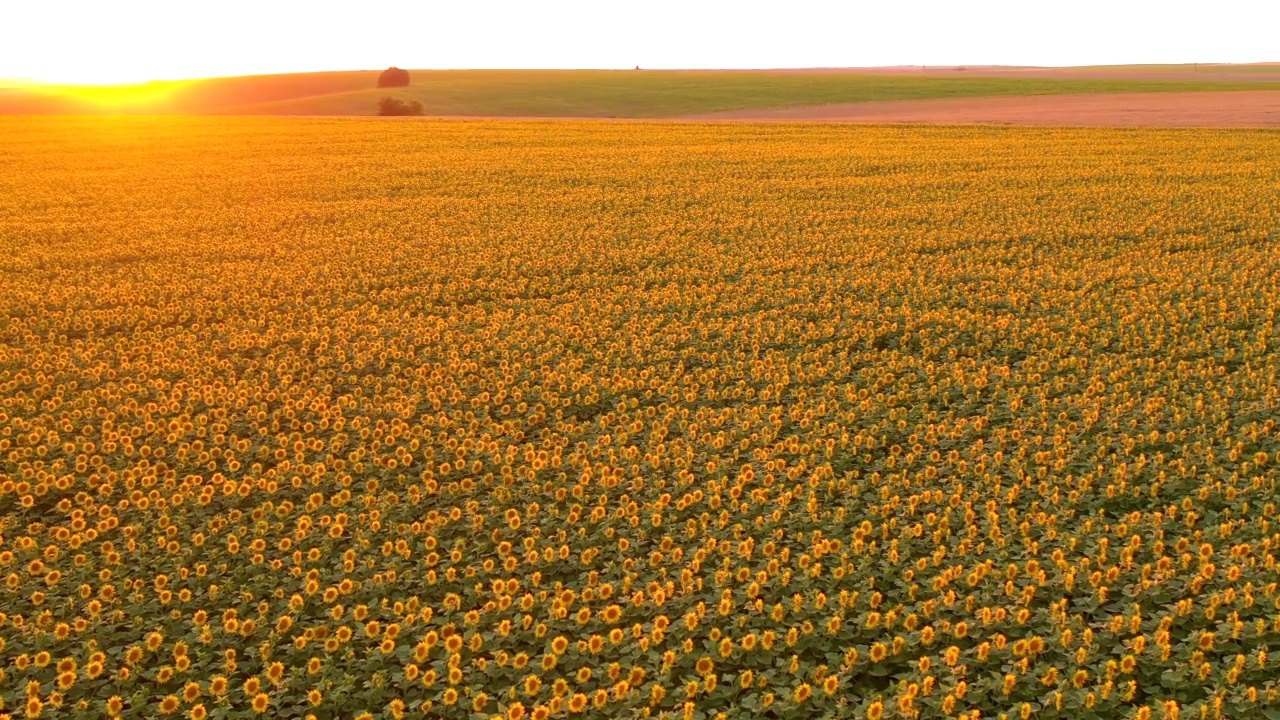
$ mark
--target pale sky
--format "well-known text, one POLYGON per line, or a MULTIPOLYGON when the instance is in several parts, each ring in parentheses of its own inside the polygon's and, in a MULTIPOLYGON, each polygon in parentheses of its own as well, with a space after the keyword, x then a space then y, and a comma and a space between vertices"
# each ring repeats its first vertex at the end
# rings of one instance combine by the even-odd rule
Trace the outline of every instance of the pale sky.
POLYGON ((102 83, 301 71, 407 68, 745 68, 848 67, 903 65, 1048 65, 1280 61, 1280 1, 1264 0, 849 0, 463 0, 361 0, 0 0, 0 78, 25 78, 51 82, 102 83))

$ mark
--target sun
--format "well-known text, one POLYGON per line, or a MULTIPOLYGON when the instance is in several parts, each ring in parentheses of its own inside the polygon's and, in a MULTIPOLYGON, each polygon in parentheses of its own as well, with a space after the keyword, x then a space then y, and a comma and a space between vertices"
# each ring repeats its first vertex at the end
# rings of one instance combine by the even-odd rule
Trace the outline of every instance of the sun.
POLYGON ((99 105, 116 105, 120 106, 139 105, 151 105, 168 99, 177 91, 190 84, 193 81, 154 81, 142 83, 68 86, 66 91, 72 95, 99 105))
POLYGON ((20 71, 0 81, 0 87, 18 88, 26 92, 66 99, 90 112, 115 113, 166 113, 175 109, 170 102, 175 94, 194 83, 195 79, 157 80, 152 72, 136 65, 84 64, 67 64, 46 66, 41 73, 24 74, 20 71))
POLYGON ((129 82, 57 82, 17 81, 12 85, 51 96, 62 97, 90 104, 105 112, 120 112, 135 111, 145 108, 151 111, 163 111, 165 104, 174 94, 196 81, 190 80, 170 80, 164 81, 129 82))

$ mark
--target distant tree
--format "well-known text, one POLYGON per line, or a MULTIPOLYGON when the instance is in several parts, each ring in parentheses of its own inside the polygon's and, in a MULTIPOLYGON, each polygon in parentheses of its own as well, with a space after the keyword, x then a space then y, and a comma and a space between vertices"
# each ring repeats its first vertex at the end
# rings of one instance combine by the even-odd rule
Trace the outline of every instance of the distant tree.
POLYGON ((407 102, 398 98, 387 96, 383 96, 378 103, 378 115, 383 116, 421 116, 425 114, 425 109, 423 105, 420 101, 411 101, 407 102))
POLYGON ((380 73, 377 82, 377 88, 404 87, 409 86, 410 80, 408 71, 393 66, 380 73))

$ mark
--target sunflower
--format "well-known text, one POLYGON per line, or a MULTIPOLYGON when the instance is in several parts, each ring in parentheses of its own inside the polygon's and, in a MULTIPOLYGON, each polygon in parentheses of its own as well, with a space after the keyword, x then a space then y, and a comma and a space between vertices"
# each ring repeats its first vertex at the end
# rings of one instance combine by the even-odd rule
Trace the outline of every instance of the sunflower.
POLYGON ((530 697, 536 697, 540 692, 542 685, 541 679, 535 675, 527 675, 523 681, 524 691, 525 694, 530 697))
POLYGON ((960 649, 956 646, 949 646, 945 652, 943 659, 945 664, 949 667, 955 666, 958 663, 960 655, 960 649))
POLYGON ((460 634, 451 634, 445 641, 445 646, 448 652, 452 654, 456 654, 462 649, 464 642, 460 634))

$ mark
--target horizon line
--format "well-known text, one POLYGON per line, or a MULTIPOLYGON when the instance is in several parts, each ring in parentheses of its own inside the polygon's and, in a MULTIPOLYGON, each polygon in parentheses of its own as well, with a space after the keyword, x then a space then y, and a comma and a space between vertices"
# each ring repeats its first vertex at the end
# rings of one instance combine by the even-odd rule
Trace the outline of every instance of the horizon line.
MULTIPOLYGON (((634 72, 638 70, 652 72, 758 72, 883 71, 920 70, 956 71, 975 70, 1047 70, 1201 66, 1205 67, 1280 66, 1280 61, 1259 61, 1255 62, 1204 62, 1055 65, 949 64, 907 64, 856 66, 754 67, 661 67, 646 68, 642 65, 631 67, 533 68, 402 68, 414 72, 634 72)), ((80 88, 85 87, 120 87, 242 78, 345 73, 380 72, 387 68, 360 68, 356 69, 328 69, 167 78, 114 82, 72 82, 13 77, 0 77, 0 89, 80 88)))

